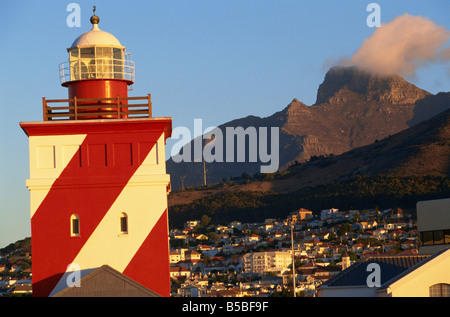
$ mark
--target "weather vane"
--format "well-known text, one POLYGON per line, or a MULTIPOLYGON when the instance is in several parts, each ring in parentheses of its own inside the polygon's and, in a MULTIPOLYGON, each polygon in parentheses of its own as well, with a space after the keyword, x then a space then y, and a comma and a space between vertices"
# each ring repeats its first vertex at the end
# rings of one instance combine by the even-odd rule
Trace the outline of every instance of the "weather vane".
POLYGON ((96 6, 93 6, 93 15, 90 20, 92 24, 98 24, 100 20, 98 16, 97 17, 95 13, 96 9, 96 6))

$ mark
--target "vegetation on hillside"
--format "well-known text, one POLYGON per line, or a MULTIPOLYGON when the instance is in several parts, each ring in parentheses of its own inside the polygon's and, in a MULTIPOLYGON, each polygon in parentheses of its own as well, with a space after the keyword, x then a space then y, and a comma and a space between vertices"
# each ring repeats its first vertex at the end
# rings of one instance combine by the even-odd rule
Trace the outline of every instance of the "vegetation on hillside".
POLYGON ((330 208, 338 208, 343 210, 354 209, 399 207, 408 209, 415 209, 417 201, 433 199, 445 198, 450 196, 450 181, 447 177, 435 176, 419 176, 401 177, 382 175, 376 176, 358 176, 349 181, 311 187, 306 187, 296 192, 280 194, 246 191, 231 191, 219 192, 183 205, 176 205, 169 208, 169 222, 171 227, 182 227, 185 220, 200 219, 204 215, 209 215, 212 224, 224 224, 235 220, 245 222, 260 222, 267 218, 284 218, 292 211, 299 208, 306 208, 315 212, 330 208))
POLYGON ((31 239, 32 238, 29 237, 22 239, 10 244, 3 248, 0 248, 0 256, 11 255, 19 256, 23 256, 27 253, 31 253, 31 239))

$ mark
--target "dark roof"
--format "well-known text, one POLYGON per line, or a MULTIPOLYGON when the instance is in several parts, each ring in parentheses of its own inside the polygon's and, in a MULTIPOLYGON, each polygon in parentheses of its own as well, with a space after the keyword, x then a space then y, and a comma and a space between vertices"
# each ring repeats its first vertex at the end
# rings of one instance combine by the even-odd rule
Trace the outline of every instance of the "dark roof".
POLYGON ((371 270, 367 271, 367 266, 371 263, 376 263, 380 265, 381 279, 381 284, 383 284, 399 275, 410 268, 416 265, 431 255, 408 255, 404 256, 394 255, 384 255, 372 256, 365 259, 352 265, 348 268, 322 284, 329 287, 338 286, 367 286, 367 277, 373 271, 371 270))
POLYGON ((14 291, 13 289, 13 293, 16 292, 32 292, 32 285, 30 284, 26 284, 22 285, 19 285, 15 286, 14 291))
MULTIPOLYGON (((446 252, 450 252, 450 248, 446 247, 434 253, 433 255, 429 256, 423 260, 413 267, 411 267, 394 277, 393 279, 389 280, 390 285, 391 284, 397 281, 418 268, 429 262, 433 260, 442 254, 446 252)), ((382 283, 381 287, 378 289, 380 290, 384 289, 388 286, 382 283)))
POLYGON ((81 287, 67 287, 54 295, 54 297, 161 297, 161 296, 111 267, 107 265, 103 265, 80 279, 80 283, 81 287))

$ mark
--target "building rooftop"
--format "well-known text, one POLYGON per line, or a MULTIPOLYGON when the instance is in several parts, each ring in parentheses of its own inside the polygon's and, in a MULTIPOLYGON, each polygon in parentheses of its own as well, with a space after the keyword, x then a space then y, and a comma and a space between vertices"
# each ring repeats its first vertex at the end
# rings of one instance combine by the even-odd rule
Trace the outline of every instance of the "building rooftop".
POLYGON ((160 295, 147 288, 111 267, 107 265, 103 265, 80 279, 80 284, 84 287, 66 287, 54 295, 54 297, 161 297, 160 295))
POLYGON ((382 255, 372 256, 354 264, 348 268, 327 281, 322 285, 331 286, 367 286, 367 276, 371 273, 367 271, 367 266, 371 263, 375 263, 380 266, 381 276, 381 284, 382 284, 398 276, 407 270, 423 261, 431 255, 421 255, 382 255))
POLYGON ((98 24, 100 20, 95 14, 95 8, 94 10, 94 14, 91 18, 91 23, 93 24, 93 28, 89 31, 82 34, 73 42, 69 50, 73 48, 87 46, 110 46, 119 47, 123 48, 123 47, 116 37, 109 33, 99 29, 98 24))

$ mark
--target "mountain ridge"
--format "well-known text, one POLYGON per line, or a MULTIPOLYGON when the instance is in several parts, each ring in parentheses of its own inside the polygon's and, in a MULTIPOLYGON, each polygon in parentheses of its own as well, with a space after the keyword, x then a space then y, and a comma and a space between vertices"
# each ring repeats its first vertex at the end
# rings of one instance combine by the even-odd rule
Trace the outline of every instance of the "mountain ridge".
MULTIPOLYGON (((327 155, 338 155, 359 147, 367 145, 409 128, 441 112, 450 107, 450 93, 441 93, 434 95, 411 84, 399 76, 380 78, 354 67, 336 67, 329 70, 318 89, 316 104, 308 106, 295 98, 281 110, 265 118, 250 116, 233 120, 218 126, 223 132, 228 127, 278 127, 280 132, 279 137, 279 168, 284 169, 293 164, 308 161, 311 157, 327 155)), ((252 175, 258 173, 262 163, 259 159, 257 162, 215 162, 206 164, 208 184, 246 173, 252 175)), ((197 186, 202 184, 203 176, 203 164, 194 161, 175 163, 171 157, 167 162, 167 169, 171 176, 172 188, 176 190, 181 187, 181 177, 185 186, 197 186)), ((185 146, 192 147, 192 142, 185 146)), ((248 154, 248 143, 245 149, 248 154)))
POLYGON ((353 149, 340 155, 313 157, 308 162, 291 165, 286 176, 269 180, 253 180, 247 183, 228 185, 226 183, 219 187, 191 189, 184 192, 174 192, 169 195, 169 205, 171 206, 189 203, 196 200, 222 191, 241 192, 251 191, 272 194, 283 194, 290 193, 307 188, 321 185, 349 181, 358 176, 369 176, 388 175, 401 178, 415 176, 432 176, 450 178, 450 109, 449 109, 417 125, 369 145, 353 149))

